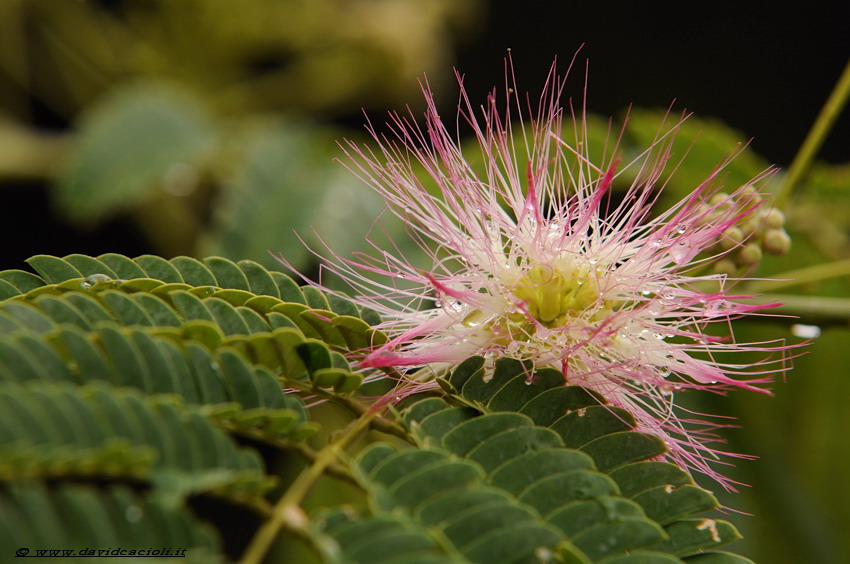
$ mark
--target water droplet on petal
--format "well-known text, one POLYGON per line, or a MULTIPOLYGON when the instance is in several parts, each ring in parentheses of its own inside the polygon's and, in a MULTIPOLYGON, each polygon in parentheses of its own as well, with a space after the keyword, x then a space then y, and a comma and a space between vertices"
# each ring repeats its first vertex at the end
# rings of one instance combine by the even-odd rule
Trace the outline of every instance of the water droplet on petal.
POLYGON ((694 252, 692 247, 681 242, 669 249, 670 256, 676 264, 684 264, 690 261, 693 256, 694 252))

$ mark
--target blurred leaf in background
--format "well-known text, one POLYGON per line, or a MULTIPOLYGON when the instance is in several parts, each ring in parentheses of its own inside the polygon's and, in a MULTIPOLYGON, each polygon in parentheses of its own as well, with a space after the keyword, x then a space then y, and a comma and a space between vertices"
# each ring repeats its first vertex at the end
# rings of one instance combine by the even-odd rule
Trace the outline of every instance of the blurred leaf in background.
POLYGON ((152 196, 153 191, 163 188, 170 192, 183 193, 193 187, 178 187, 180 170, 195 170, 206 166, 217 139, 216 131, 206 113, 204 101, 180 89, 155 83, 131 83, 111 91, 78 119, 79 136, 68 156, 67 165, 61 173, 56 192, 56 203, 70 219, 83 223, 100 221, 118 212, 130 210, 152 196))
POLYGON ((248 0, 237 4, 228 0, 65 2, 50 0, 16 0, 0 5, 0 28, 5 32, 0 57, 0 67, 20 85, 19 95, 25 99, 32 93, 61 116, 70 117, 120 80, 135 76, 166 78, 182 82, 229 109, 240 112, 246 108, 282 110, 297 109, 347 114, 364 105, 384 105, 411 97, 417 87, 409 78, 425 71, 443 71, 451 66, 452 44, 457 36, 469 30, 481 2, 444 0, 248 0))
POLYGON ((52 198, 60 214, 81 228, 93 228, 116 218, 130 218, 155 252, 163 255, 219 253, 237 259, 251 258, 269 264, 269 251, 286 253, 294 266, 309 270, 309 254, 295 233, 316 244, 310 229, 342 251, 365 247, 363 238, 382 208, 369 190, 356 184, 333 159, 339 153, 334 141, 352 134, 320 123, 355 115, 364 107, 400 105, 418 91, 414 77, 433 70, 432 83, 448 78, 455 38, 470 31, 480 3, 475 1, 429 0, 324 0, 298 1, 252 0, 235 4, 228 0, 81 2, 18 0, 0 5, 0 68, 16 85, 0 94, 2 106, 8 109, 0 127, 0 140, 18 149, 13 158, 0 159, 0 177, 56 177, 52 198), (46 123, 62 132, 49 138, 34 134, 46 123))
POLYGON ((381 199, 346 171, 334 158, 340 149, 331 140, 342 135, 339 131, 333 132, 288 120, 262 120, 237 134, 238 144, 233 151, 234 159, 228 171, 222 171, 223 189, 216 199, 210 229, 201 246, 201 253, 245 258, 272 266, 276 263, 268 251, 284 253, 290 263, 302 267, 311 263, 310 252, 305 243, 314 248, 321 246, 317 237, 342 254, 362 248, 367 232, 384 207, 381 199))

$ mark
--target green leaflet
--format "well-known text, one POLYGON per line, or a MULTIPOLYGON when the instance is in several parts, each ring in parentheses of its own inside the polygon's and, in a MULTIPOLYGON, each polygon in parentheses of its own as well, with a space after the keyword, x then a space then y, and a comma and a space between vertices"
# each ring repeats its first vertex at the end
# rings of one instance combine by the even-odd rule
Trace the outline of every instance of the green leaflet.
POLYGON ((0 407, 6 415, 0 435, 0 475, 11 481, 102 475, 154 481, 180 479, 184 487, 214 489, 222 495, 259 495, 269 486, 261 463, 253 451, 238 448, 226 434, 212 426, 198 409, 183 404, 168 396, 146 397, 135 391, 119 390, 104 384, 91 384, 80 387, 69 384, 30 382, 26 384, 3 383, 0 387, 0 407))
MULTIPOLYGON (((30 548, 29 556, 36 556, 36 548, 73 550, 75 557, 89 557, 80 561, 98 561, 97 551, 88 555, 76 551, 117 548, 144 551, 166 547, 186 548, 185 562, 200 564, 225 562, 221 555, 221 542, 216 531, 210 526, 195 519, 186 508, 169 506, 152 496, 142 494, 125 487, 112 485, 104 489, 75 484, 51 487, 31 483, 11 485, 0 493, 0 551, 11 556, 23 547, 30 548)), ((55 555, 64 560, 63 552, 55 555)))
MULTIPOLYGON (((34 277, 24 276, 15 271, 5 271, 8 279, 20 285, 22 293, 0 303, 0 330, 10 332, 26 330, 55 335, 61 324, 71 324, 89 333, 102 321, 135 328, 149 327, 154 334, 172 339, 182 349, 184 341, 195 341, 214 351, 223 346, 234 348, 248 359, 293 380, 309 377, 313 385, 343 393, 352 392, 359 387, 363 377, 352 373, 341 355, 331 350, 345 351, 356 350, 382 343, 386 338, 357 316, 364 315, 372 320, 374 312, 362 311, 352 303, 338 296, 327 298, 313 288, 298 288, 291 279, 280 273, 271 273, 252 261, 233 262, 216 256, 202 261, 180 256, 170 261, 148 255, 133 260, 113 254, 96 258, 74 255, 61 259, 44 255, 33 257, 29 262, 50 284, 35 285, 34 277), (148 278, 118 279, 109 276, 137 275, 141 273, 148 278), (292 298, 297 302, 281 301, 282 295, 292 298), (307 301, 323 309, 307 306, 307 301)), ((87 344, 64 333, 62 338, 49 337, 82 357, 93 370, 90 377, 110 379, 87 344)), ((168 380, 168 371, 156 370, 158 381, 168 380)))
POLYGON ((694 485, 689 476, 675 466, 651 460, 666 451, 658 438, 633 431, 634 417, 622 410, 608 406, 600 395, 581 388, 563 387, 561 375, 552 370, 531 371, 517 361, 502 358, 490 366, 481 358, 471 358, 439 381, 458 408, 434 396, 409 403, 399 415, 418 443, 420 449, 400 452, 379 443, 363 452, 358 464, 378 516, 404 507, 408 515, 423 525, 437 527, 469 562, 488 562, 502 553, 518 560, 556 553, 563 562, 659 562, 681 562, 681 558, 733 541, 739 536, 730 524, 716 519, 693 519, 694 515, 719 507, 712 494, 694 485), (460 467, 461 463, 480 469, 477 476, 471 472, 458 483, 454 477, 441 482, 439 469, 460 467))
MULTIPOLYGON (((245 510, 248 506, 265 518, 273 475, 268 472, 259 452, 299 453, 309 461, 321 458, 322 441, 313 450, 302 442, 317 432, 301 397, 317 396, 356 410, 370 403, 357 397, 364 374, 352 371, 347 356, 386 342, 386 336, 372 328, 376 315, 341 296, 328 295, 247 260, 108 256, 33 257, 30 262, 38 275, 17 271, 0 271, 0 479, 8 493, 24 481, 57 484, 48 493, 98 480, 113 489, 143 483, 151 509, 141 518, 146 531, 156 531, 170 511, 182 511, 189 499, 216 500, 245 510)), ((737 532, 725 521, 695 517, 718 503, 677 467, 655 460, 665 449, 656 437, 634 432, 634 417, 584 388, 563 386, 563 377, 555 370, 532 371, 516 360, 471 358, 439 379, 444 397, 409 398, 381 423, 414 446, 406 448, 378 442, 368 446, 352 462, 340 452, 326 471, 362 485, 365 505, 356 509, 334 506, 314 512, 299 532, 327 562, 408 563, 534 562, 593 563, 747 562, 715 548, 737 538, 737 532)), ((102 543, 116 537, 95 530, 117 506, 103 493, 74 498, 74 511, 93 517, 65 524, 69 509, 53 513, 35 508, 35 493, 9 512, 29 512, 48 543, 93 538, 102 543)), ((202 520, 185 511, 181 531, 203 529, 202 520)), ((134 530, 122 522, 115 524, 116 536, 134 530)), ((188 540, 186 546, 221 546, 188 540)))

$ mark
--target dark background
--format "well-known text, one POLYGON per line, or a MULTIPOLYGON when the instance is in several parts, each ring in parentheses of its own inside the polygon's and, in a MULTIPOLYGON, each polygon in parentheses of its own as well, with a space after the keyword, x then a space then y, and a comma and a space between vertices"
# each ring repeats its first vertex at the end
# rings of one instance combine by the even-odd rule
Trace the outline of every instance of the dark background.
MULTIPOLYGON (((570 86, 572 95, 580 94, 586 59, 589 63, 588 98, 590 110, 603 115, 620 115, 629 104, 649 108, 666 107, 675 100, 675 108, 718 118, 753 140, 752 148, 771 162, 787 168, 850 56, 850 3, 837 3, 828 9, 825 2, 808 3, 793 10, 762 3, 546 2, 484 1, 481 18, 457 37, 456 67, 466 75, 465 84, 473 101, 483 99, 489 89, 502 83, 505 49, 511 48, 518 85, 531 92, 538 91, 555 55, 563 71, 576 51, 580 49, 570 86)), ((5 267, 18 267, 25 258, 41 252, 60 256, 74 252, 94 255, 118 249, 130 256, 147 252, 146 242, 120 217, 92 230, 80 230, 57 218, 49 203, 46 184, 35 181, 4 182, 0 223, 5 267)), ((837 164, 850 158, 850 112, 844 111, 821 151, 820 158, 837 164)), ((49 129, 65 129, 67 120, 48 112, 33 98, 34 122, 49 129)), ((363 121, 362 113, 335 116, 338 123, 356 128, 363 121)), ((442 102, 451 105, 455 92, 446 88, 442 102)))
MULTIPOLYGON (((583 74, 583 58, 589 59, 589 107, 598 114, 613 115, 628 105, 663 108, 675 99, 677 108, 686 108, 704 117, 714 116, 754 139, 754 149, 772 162, 787 167, 850 57, 850 4, 817 2, 797 4, 797 9, 781 8, 779 3, 717 2, 672 3, 662 2, 516 2, 494 1, 478 38, 460 47, 458 67, 468 73, 467 87, 484 90, 501 72, 500 50, 511 48, 519 83, 533 91, 540 84, 554 55, 559 57, 563 67, 582 43, 577 74, 583 74)), ((821 153, 823 159, 844 163, 850 155, 850 112, 845 111, 821 153)))

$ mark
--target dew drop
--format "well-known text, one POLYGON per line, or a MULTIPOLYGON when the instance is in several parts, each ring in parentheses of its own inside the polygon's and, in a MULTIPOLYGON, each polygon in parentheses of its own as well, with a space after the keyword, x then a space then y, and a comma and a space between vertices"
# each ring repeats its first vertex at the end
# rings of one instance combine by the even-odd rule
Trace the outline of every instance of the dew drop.
POLYGON ((821 333, 821 328, 815 325, 799 324, 793 324, 791 327, 791 331, 794 336, 802 338, 811 339, 819 337, 821 333))
POLYGON ((88 284, 88 286, 91 286, 106 282, 114 280, 108 275, 99 273, 95 273, 90 275, 85 278, 83 284, 88 284))
POLYGON ((139 506, 135 505, 131 505, 126 508, 125 513, 125 518, 127 522, 132 523, 136 523, 140 521, 143 515, 143 510, 139 506))
POLYGON ((691 246, 687 245, 684 242, 680 242, 676 245, 675 245, 669 249, 669 254, 675 263, 680 265, 688 262, 692 257, 694 253, 694 250, 691 246))

